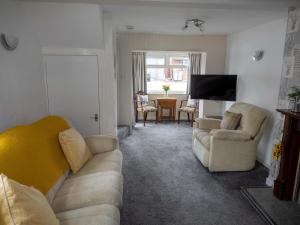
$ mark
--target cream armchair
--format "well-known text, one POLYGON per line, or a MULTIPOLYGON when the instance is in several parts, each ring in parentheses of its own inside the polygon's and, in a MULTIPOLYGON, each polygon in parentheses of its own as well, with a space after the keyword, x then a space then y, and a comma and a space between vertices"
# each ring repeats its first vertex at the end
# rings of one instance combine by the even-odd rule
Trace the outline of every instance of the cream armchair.
POLYGON ((242 114, 240 124, 237 130, 230 130, 220 129, 221 120, 213 119, 205 119, 197 118, 193 125, 193 152, 203 165, 208 168, 210 172, 219 171, 246 171, 254 168, 256 159, 256 149, 263 132, 266 123, 267 113, 262 109, 253 105, 245 103, 234 103, 228 111, 242 114))

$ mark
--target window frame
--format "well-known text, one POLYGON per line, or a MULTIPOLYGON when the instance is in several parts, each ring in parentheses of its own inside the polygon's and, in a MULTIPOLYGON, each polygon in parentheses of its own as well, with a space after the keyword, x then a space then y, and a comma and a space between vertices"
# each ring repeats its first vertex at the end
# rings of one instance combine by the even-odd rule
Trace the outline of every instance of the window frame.
MULTIPOLYGON (((154 59, 156 57, 160 58, 164 58, 164 60, 165 64, 163 65, 146 64, 146 71, 148 68, 163 69, 170 69, 172 70, 176 68, 181 69, 187 69, 187 73, 189 73, 189 65, 171 65, 170 62, 170 58, 173 57, 185 57, 189 58, 189 52, 171 52, 173 51, 166 52, 156 51, 152 51, 150 52, 146 52, 146 60, 147 62, 147 57, 151 57, 151 55, 154 59)), ((163 90, 157 91, 159 90, 148 90, 148 87, 147 89, 147 93, 150 94, 164 94, 164 92, 163 90)), ((179 94, 184 95, 186 94, 186 90, 182 91, 174 91, 170 90, 169 93, 170 94, 179 94)), ((187 86, 189 84, 186 84, 186 88, 187 86)), ((147 80, 147 84, 148 86, 148 82, 147 80)))

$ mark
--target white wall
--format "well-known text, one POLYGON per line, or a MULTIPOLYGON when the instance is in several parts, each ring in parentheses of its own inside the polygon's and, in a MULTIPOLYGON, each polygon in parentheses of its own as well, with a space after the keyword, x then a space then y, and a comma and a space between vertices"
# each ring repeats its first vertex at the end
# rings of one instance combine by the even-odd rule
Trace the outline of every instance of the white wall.
POLYGON ((24 7, 30 20, 31 24, 35 27, 36 33, 41 45, 48 47, 83 48, 96 48, 100 49, 104 48, 102 8, 100 5, 94 4, 66 3, 50 3, 44 2, 40 3, 36 2, 24 2, 24 7))
POLYGON ((28 20, 23 5, 14 1, 6 0, 0 0, 0 32, 13 34, 19 38, 19 47, 14 51, 6 51, 0 44, 0 131, 20 123, 28 123, 46 114, 46 106, 45 95, 42 76, 42 66, 41 47, 35 34, 35 31, 28 20))
POLYGON ((103 88, 102 92, 103 98, 103 105, 102 103, 103 108, 102 112, 105 119, 103 120, 102 129, 105 134, 109 134, 116 135, 117 133, 117 80, 115 72, 114 63, 114 44, 112 24, 112 19, 110 13, 104 13, 104 39, 105 41, 104 46, 104 51, 103 72, 102 76, 103 88))
MULTIPOLYGON (((201 51, 207 53, 206 64, 206 73, 224 73, 225 67, 226 45, 226 36, 218 35, 197 35, 193 36, 173 35, 146 34, 124 33, 119 33, 118 36, 119 71, 118 84, 118 123, 121 125, 131 125, 133 118, 133 107, 132 100, 133 102, 132 89, 131 52, 134 50, 146 50, 169 51, 201 51)), ((179 100, 183 96, 178 96, 179 100)))
POLYGON ((113 61, 113 34, 110 17, 106 18, 104 24, 103 19, 102 7, 96 4, 56 3, 20 2, 12 0, 1 0, 0 5, 0 32, 7 32, 18 36, 20 39, 19 47, 14 51, 10 52, 6 51, 0 46, 0 131, 17 124, 27 123, 32 121, 47 114, 46 95, 43 78, 42 49, 44 47, 83 48, 103 49, 104 53, 103 70, 103 90, 99 90, 103 93, 103 112, 104 122, 101 126, 104 133, 116 134, 116 119, 117 115, 116 90, 116 78, 114 74, 113 61), (105 28, 105 38, 103 34, 105 28))
POLYGON ((237 95, 237 101, 241 101, 257 105, 269 111, 270 115, 269 122, 258 150, 257 157, 259 161, 268 166, 271 158, 272 144, 271 132, 274 125, 275 111, 278 97, 280 81, 283 56, 284 43, 286 23, 286 19, 281 19, 245 31, 233 34, 228 36, 227 45, 226 72, 239 75, 237 95), (251 57, 256 50, 264 50, 265 52, 264 58, 260 61, 256 62, 251 59, 251 57))

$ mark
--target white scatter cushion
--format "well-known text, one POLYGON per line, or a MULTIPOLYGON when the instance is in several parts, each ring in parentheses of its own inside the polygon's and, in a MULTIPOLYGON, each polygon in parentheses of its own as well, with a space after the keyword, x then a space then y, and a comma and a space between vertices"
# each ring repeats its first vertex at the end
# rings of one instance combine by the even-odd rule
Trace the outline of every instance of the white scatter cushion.
POLYGON ((149 100, 148 95, 139 95, 139 100, 143 106, 148 105, 149 100))
POLYGON ((72 171, 75 173, 82 168, 85 163, 91 158, 92 158, 92 154, 85 141, 81 134, 73 128, 71 128, 59 133, 59 141, 60 143, 67 160, 69 163, 72 171))
POLYGON ((59 222, 56 217, 45 196, 41 192, 34 188, 29 186, 23 185, 17 182, 7 178, 5 175, 1 174, 0 177, 0 224, 3 225, 59 225, 59 222))
POLYGON ((189 98, 186 105, 188 107, 196 107, 196 100, 195 99, 191 99, 189 98))

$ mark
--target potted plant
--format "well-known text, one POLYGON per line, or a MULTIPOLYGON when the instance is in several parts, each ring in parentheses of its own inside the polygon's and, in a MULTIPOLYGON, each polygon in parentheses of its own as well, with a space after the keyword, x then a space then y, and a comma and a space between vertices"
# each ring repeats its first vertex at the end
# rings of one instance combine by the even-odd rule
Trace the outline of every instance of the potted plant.
POLYGON ((294 86, 292 87, 291 87, 288 94, 288 98, 290 102, 290 103, 292 106, 292 111, 295 112, 300 112, 300 87, 294 86))
POLYGON ((168 84, 164 84, 162 87, 165 92, 165 96, 168 96, 168 92, 170 89, 170 85, 168 84))

